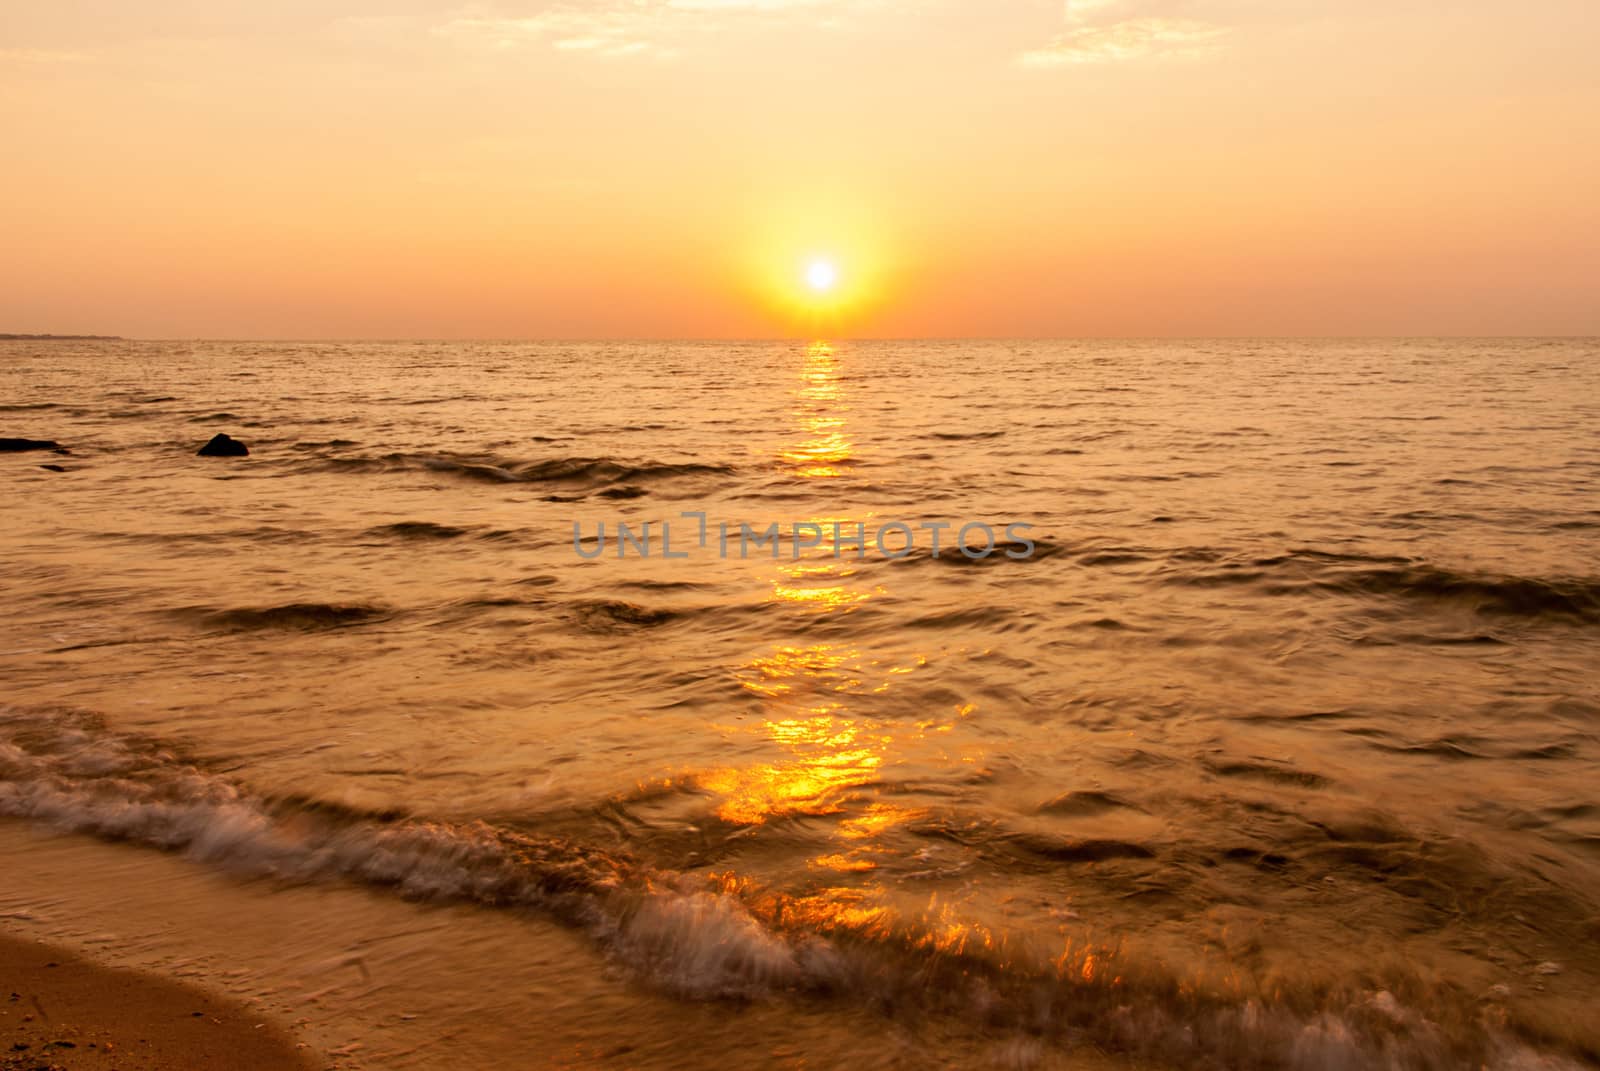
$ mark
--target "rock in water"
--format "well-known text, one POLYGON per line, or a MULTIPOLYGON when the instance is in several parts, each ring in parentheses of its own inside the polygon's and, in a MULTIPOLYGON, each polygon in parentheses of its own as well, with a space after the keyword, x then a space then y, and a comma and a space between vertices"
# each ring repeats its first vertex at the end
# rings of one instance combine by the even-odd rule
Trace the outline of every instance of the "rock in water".
POLYGON ((197 456, 216 457, 241 457, 249 455, 249 450, 244 444, 225 434, 220 433, 215 436, 197 452, 197 456))
POLYGON ((22 438, 0 438, 0 452, 14 452, 48 450, 63 454, 69 451, 53 440, 38 440, 22 438))

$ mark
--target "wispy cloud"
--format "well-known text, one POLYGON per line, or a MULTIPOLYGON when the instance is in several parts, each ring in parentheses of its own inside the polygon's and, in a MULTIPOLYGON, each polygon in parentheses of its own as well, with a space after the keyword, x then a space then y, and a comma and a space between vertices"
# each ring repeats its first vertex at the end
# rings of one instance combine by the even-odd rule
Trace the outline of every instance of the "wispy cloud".
POLYGON ((1114 63, 1155 58, 1195 58, 1219 50, 1228 32, 1227 28, 1207 21, 1151 13, 1149 3, 1135 7, 1129 0, 1067 0, 1065 31, 1042 47, 1022 53, 1017 60, 1024 66, 1039 68, 1114 63))
POLYGON ((836 0, 666 0, 664 6, 673 10, 692 12, 708 12, 783 13, 807 9, 835 8, 841 6, 836 0))
POLYGON ((559 8, 524 17, 461 15, 433 28, 434 34, 462 45, 493 50, 511 50, 538 42, 562 51, 585 52, 603 56, 672 55, 674 50, 662 41, 660 12, 654 7, 633 5, 608 9, 559 8))
POLYGON ((739 19, 743 25, 755 20, 786 24, 802 18, 818 25, 834 26, 848 10, 873 8, 880 0, 595 0, 591 3, 568 3, 526 16, 505 15, 479 9, 466 11, 432 28, 434 34, 464 46, 505 51, 537 43, 568 52, 583 52, 604 56, 675 56, 685 36, 728 28, 728 20, 739 19))
POLYGON ((72 50, 23 48, 0 48, 0 62, 11 63, 19 65, 45 65, 68 64, 85 62, 92 58, 88 52, 72 50))

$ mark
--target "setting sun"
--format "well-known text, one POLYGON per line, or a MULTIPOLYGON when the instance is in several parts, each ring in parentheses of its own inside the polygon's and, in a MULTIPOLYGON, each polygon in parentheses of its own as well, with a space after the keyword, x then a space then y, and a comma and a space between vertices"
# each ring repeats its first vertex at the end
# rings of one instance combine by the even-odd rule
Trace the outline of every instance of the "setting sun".
POLYGON ((832 290, 838 279, 838 273, 834 264, 829 261, 819 259, 810 263, 806 272, 806 281, 813 290, 819 293, 824 293, 832 290))

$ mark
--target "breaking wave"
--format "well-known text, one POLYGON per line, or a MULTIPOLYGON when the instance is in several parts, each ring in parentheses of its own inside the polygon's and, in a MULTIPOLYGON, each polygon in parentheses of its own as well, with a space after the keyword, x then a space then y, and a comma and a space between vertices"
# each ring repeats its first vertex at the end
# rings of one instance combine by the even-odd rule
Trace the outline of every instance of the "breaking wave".
MULTIPOLYGON (((647 982, 683 997, 706 1000, 794 999, 850 1001, 893 1017, 950 1016, 979 1025, 1023 1030, 1048 1041, 1193 1066, 1241 1068, 1567 1068, 1596 1053, 1540 1051, 1539 1044, 1561 1046, 1537 1024, 1519 1022, 1501 995, 1473 996, 1394 966, 1357 978, 1276 979, 1269 984, 1175 969, 1127 940, 1071 942, 1057 954, 982 929, 865 906, 849 911, 817 895, 788 893, 727 875, 675 873, 569 839, 483 822, 441 822, 406 814, 365 812, 298 797, 262 797, 157 740, 110 733, 81 714, 0 713, 0 815, 43 822, 60 829, 172 851, 243 876, 299 883, 346 881, 392 890, 409 899, 536 911, 588 935, 609 957, 647 982)), ((1089 842, 1090 858, 1116 858, 1138 847, 1115 842, 1089 842)), ((1090 795, 1050 806, 1117 807, 1115 798, 1090 795)))

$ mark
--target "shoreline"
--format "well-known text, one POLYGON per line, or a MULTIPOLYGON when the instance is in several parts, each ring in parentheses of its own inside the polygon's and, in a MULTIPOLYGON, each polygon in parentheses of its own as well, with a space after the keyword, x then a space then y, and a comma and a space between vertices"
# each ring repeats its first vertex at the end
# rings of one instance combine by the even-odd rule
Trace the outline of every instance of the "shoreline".
POLYGON ((119 1071, 175 1071, 222 1066, 246 1067, 263 1071, 314 1071, 324 1065, 307 1043, 298 1042, 286 1027, 237 1001, 169 977, 101 964, 60 947, 0 930, 0 1071, 115 1069, 119 1071))

